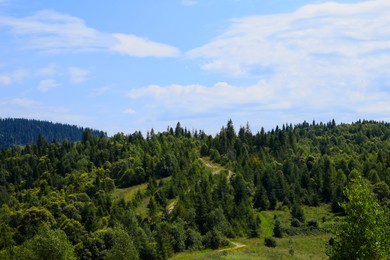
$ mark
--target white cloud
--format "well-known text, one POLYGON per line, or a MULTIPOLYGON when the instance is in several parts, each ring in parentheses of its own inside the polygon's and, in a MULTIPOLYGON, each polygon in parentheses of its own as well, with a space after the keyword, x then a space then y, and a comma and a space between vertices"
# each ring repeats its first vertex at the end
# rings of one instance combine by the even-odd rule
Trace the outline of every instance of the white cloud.
POLYGON ((50 54, 73 52, 99 51, 108 52, 117 52, 131 56, 140 57, 150 56, 153 57, 168 57, 177 56, 179 52, 176 48, 168 45, 159 43, 132 35, 104 33, 87 26, 83 20, 77 17, 49 10, 38 11, 34 16, 20 18, 0 16, 0 26, 5 26, 10 27, 12 32, 20 37, 20 43, 27 48, 37 50, 44 53, 52 53, 50 54))
POLYGON ((44 104, 39 101, 32 99, 20 97, 16 97, 18 98, 0 99, 0 114, 10 116, 8 117, 21 118, 38 119, 51 121, 54 122, 61 122, 69 124, 84 125, 87 123, 92 121, 91 117, 88 117, 80 114, 74 113, 68 109, 60 106, 51 106, 44 104))
POLYGON ((0 74, 0 87, 10 85, 16 83, 20 83, 24 81, 30 74, 31 73, 27 70, 23 69, 18 69, 16 70, 11 72, 7 72, 0 74))
MULTIPOLYGON (((187 53, 188 58, 201 58, 207 62, 202 65, 202 69, 213 72, 222 73, 237 77, 248 76, 256 76, 260 78, 266 74, 276 81, 280 81, 283 76, 286 80, 295 81, 299 80, 298 85, 306 82, 311 84, 315 81, 333 82, 342 79, 355 83, 354 77, 369 80, 377 75, 388 75, 390 64, 390 15, 390 1, 384 0, 374 0, 353 4, 322 3, 305 6, 292 13, 272 15, 252 16, 233 20, 230 28, 210 42, 187 53)), ((284 84, 291 85, 291 82, 280 82, 284 84)))
POLYGON ((70 82, 73 84, 78 84, 83 82, 87 80, 87 77, 89 73, 88 71, 81 68, 75 67, 69 67, 68 70, 69 75, 70 79, 70 82))
MULTIPOLYGON (((383 120, 388 119, 390 94, 386 92, 368 93, 371 91, 365 91, 360 88, 352 89, 341 83, 339 85, 327 88, 322 86, 315 90, 303 88, 293 89, 277 87, 266 81, 261 81, 256 84, 247 86, 234 86, 224 82, 220 82, 212 86, 196 85, 179 85, 175 84, 167 86, 152 85, 128 91, 128 96, 141 112, 140 117, 147 122, 158 122, 170 125, 178 121, 197 128, 217 129, 230 118, 243 125, 248 121, 255 126, 264 126, 268 128, 285 123, 298 123, 306 120, 327 121, 334 118, 339 122, 348 122, 355 121, 362 117, 377 120, 383 120)), ((127 113, 133 114, 133 110, 128 110, 127 113)))
POLYGON ((38 89, 42 92, 46 92, 50 89, 55 88, 60 85, 54 80, 52 79, 47 79, 45 80, 41 80, 39 84, 38 89))
POLYGON ((32 16, 22 18, 6 17, 0 17, 0 23, 11 28, 12 32, 22 37, 25 44, 29 48, 51 53, 73 51, 103 50, 110 40, 107 36, 94 29, 87 27, 81 19, 54 11, 44 10, 38 12, 32 16))
POLYGON ((136 114, 136 111, 130 108, 126 109, 123 111, 123 113, 131 115, 134 114, 136 114))
POLYGON ((180 53, 177 48, 164 44, 153 42, 147 39, 141 38, 133 35, 117 34, 112 35, 118 40, 118 43, 111 47, 114 51, 132 56, 139 57, 146 57, 150 56, 157 57, 176 57, 180 55, 180 53))
POLYGON ((202 46, 186 53, 187 57, 202 60, 201 68, 206 71, 220 73, 236 78, 255 79, 264 79, 268 88, 272 90, 273 96, 267 103, 283 104, 293 111, 299 110, 314 115, 327 113, 331 117, 341 115, 345 111, 353 112, 356 119, 365 115, 371 117, 375 111, 383 117, 388 108, 387 104, 390 97, 390 90, 386 84, 390 79, 390 0, 373 0, 351 4, 342 4, 331 2, 307 5, 291 13, 272 15, 251 16, 232 20, 231 25, 224 33, 202 46))
POLYGON ((111 86, 107 85, 103 86, 98 88, 92 89, 91 94, 91 96, 96 97, 96 96, 100 96, 104 94, 111 89, 111 86))
POLYGON ((30 107, 34 106, 39 105, 39 102, 36 101, 31 99, 25 98, 12 98, 14 99, 0 100, 0 108, 1 106, 5 106, 9 107, 11 106, 26 107, 30 107))
POLYGON ((8 85, 12 83, 11 77, 9 75, 5 74, 1 74, 0 77, 0 86, 3 86, 8 85))
POLYGON ((132 99, 139 99, 144 100, 154 108, 162 110, 167 110, 169 114, 174 111, 180 111, 180 113, 195 113, 221 109, 228 109, 247 104, 268 104, 268 100, 272 99, 273 94, 271 90, 267 88, 264 82, 260 82, 252 86, 244 87, 235 87, 224 82, 220 82, 210 87, 199 85, 179 85, 175 84, 166 87, 162 87, 157 85, 151 85, 147 87, 131 90, 127 95, 132 99))
POLYGON ((198 1, 192 0, 184 0, 180 3, 182 3, 182 5, 189 6, 193 6, 198 4, 198 1))
POLYGON ((51 63, 52 64, 48 64, 47 66, 37 70, 36 75, 39 76, 49 77, 57 74, 58 72, 57 66, 55 64, 51 63))

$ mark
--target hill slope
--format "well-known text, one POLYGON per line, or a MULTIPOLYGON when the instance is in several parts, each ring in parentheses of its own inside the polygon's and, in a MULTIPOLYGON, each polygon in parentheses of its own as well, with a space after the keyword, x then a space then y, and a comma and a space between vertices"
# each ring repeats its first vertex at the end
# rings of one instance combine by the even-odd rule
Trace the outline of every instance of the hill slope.
MULTIPOLYGON (((41 135, 48 141, 54 141, 61 142, 66 139, 73 142, 81 140, 85 129, 81 127, 66 124, 54 123, 46 121, 23 119, 17 119, 11 118, 1 119, 0 117, 0 148, 9 147, 17 145, 25 145, 37 142, 39 134, 41 135)), ((96 136, 105 135, 105 133, 96 130, 92 130, 92 134, 96 136)))
MULTIPOLYGON (((362 178, 367 181, 383 211, 390 206, 390 124, 368 121, 336 125, 334 121, 327 123, 303 123, 295 126, 286 125, 267 132, 252 133, 248 126, 235 129, 231 121, 215 136, 210 136, 201 131, 188 132, 179 125, 162 133, 149 132, 145 139, 139 131, 127 136, 121 133, 109 138, 92 136, 91 131, 85 131, 81 142, 38 142, 29 146, 1 149, 0 157, 0 259, 47 258, 47 252, 57 252, 50 258, 63 259, 61 255, 71 255, 81 259, 119 259, 122 254, 131 259, 166 259, 184 251, 212 250, 229 246, 229 241, 247 246, 221 253, 248 259, 261 253, 254 248, 272 233, 278 237, 276 250, 283 249, 283 255, 301 257, 309 245, 308 256, 312 256, 312 249, 328 240, 328 234, 337 223, 333 213, 344 214, 339 202, 346 201, 343 190, 354 180, 362 178), (314 237, 321 240, 316 245, 313 241, 314 237), (320 208, 328 210, 321 214, 320 208)), ((273 251, 263 246, 259 250, 273 251)))

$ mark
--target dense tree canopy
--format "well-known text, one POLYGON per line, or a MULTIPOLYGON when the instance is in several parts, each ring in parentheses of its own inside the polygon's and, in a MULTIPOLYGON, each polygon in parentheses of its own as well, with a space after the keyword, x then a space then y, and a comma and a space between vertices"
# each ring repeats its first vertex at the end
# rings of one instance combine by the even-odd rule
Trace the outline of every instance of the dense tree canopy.
MULTIPOLYGON (((54 141, 61 142, 66 139, 73 142, 81 140, 85 129, 81 127, 73 126, 65 124, 47 122, 46 121, 22 119, 6 118, 4 119, 0 118, 0 148, 21 145, 21 146, 38 142, 42 142, 44 139, 50 142, 54 141)), ((91 134, 98 136, 105 135, 104 131, 90 130, 91 134)))
POLYGON ((179 124, 162 133, 148 132, 145 138, 140 131, 129 135, 120 133, 110 137, 94 134, 88 129, 82 133, 80 142, 73 142, 66 139, 60 142, 49 142, 43 135, 33 144, 2 149, 0 153, 0 229, 3 234, 0 238, 0 258, 14 259, 33 250, 38 257, 49 254, 58 241, 62 241, 56 259, 66 256, 84 259, 119 259, 127 255, 134 259, 165 259, 177 252, 207 248, 216 248, 227 244, 229 238, 237 236, 255 237, 261 235, 261 226, 258 211, 287 207, 299 226, 306 221, 301 205, 317 206, 322 203, 330 203, 335 212, 348 213, 348 209, 340 204, 345 198, 344 188, 354 179, 364 178, 371 186, 381 208, 387 208, 390 204, 390 124, 368 121, 336 125, 334 121, 327 123, 304 123, 296 125, 284 125, 267 132, 263 129, 253 134, 248 124, 236 131, 231 120, 216 136, 210 136, 201 131, 188 131, 179 124), (123 191, 138 184, 146 185, 146 189, 140 189, 130 198, 119 197, 112 195, 119 189, 123 191), (34 249, 37 243, 54 243, 42 251, 34 249), (214 171, 206 165, 209 160, 222 168, 214 171), (42 237, 42 232, 48 233, 49 237, 42 237))

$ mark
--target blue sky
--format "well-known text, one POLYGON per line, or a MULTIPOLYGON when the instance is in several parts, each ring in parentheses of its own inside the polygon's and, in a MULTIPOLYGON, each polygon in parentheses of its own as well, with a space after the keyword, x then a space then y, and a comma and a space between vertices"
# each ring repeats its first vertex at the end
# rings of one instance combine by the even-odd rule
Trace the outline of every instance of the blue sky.
POLYGON ((213 135, 231 118, 237 128, 248 122, 254 132, 263 127, 269 129, 284 123, 299 123, 305 120, 348 122, 365 119, 390 121, 390 0, 345 1, 273 0, 172 0, 114 1, 70 0, 34 1, 0 0, 0 117, 21 117, 73 124, 100 129, 111 135, 118 132, 131 133, 138 130, 145 132, 151 129, 162 131, 178 122, 190 129, 201 129, 213 135))

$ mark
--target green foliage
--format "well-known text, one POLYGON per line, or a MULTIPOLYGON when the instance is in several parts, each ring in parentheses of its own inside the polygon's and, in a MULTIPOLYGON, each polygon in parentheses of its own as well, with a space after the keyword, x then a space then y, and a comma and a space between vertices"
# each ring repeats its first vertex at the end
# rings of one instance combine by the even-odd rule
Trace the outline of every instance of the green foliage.
MULTIPOLYGON (((5 118, 5 119, 0 118, 0 148, 18 145, 25 145, 37 142, 40 147, 48 143, 44 140, 60 142, 66 139, 72 141, 81 141, 84 129, 80 127, 65 124, 53 123, 45 121, 24 119, 5 118)), ((97 136, 106 135, 105 133, 95 130, 90 130, 91 134, 97 136)))
POLYGON ((294 203, 291 210, 291 215, 293 219, 297 219, 298 221, 303 223, 305 220, 304 212, 302 208, 298 203, 294 203))
MULTIPOLYGON (((44 135, 38 136, 35 144, 2 149, 0 153, 0 223, 0 256, 11 260, 14 254, 26 254, 34 241, 50 242, 38 237, 41 228, 45 226, 53 233, 52 238, 69 242, 77 258, 86 259, 122 258, 126 255, 142 259, 166 259, 179 252, 227 246, 227 238, 272 236, 272 230, 276 236, 296 236, 321 232, 334 224, 327 216, 324 223, 316 222, 317 215, 306 211, 307 207, 326 204, 336 212, 343 213, 347 209, 339 206, 347 195, 342 192, 347 183, 360 178, 368 179, 379 202, 377 212, 385 211, 389 206, 390 164, 390 125, 385 123, 362 121, 347 125, 337 125, 333 122, 314 124, 283 125, 268 132, 263 130, 253 134, 248 125, 240 128, 237 135, 231 119, 216 136, 209 136, 201 131, 190 132, 179 124, 161 133, 150 132, 145 139, 139 131, 128 135, 120 133, 109 138, 104 135, 97 136, 91 129, 81 133, 79 142, 64 141, 50 143, 51 139, 44 135), (275 222, 274 228, 270 220, 263 215, 268 210, 277 210, 281 223, 275 222), (304 225, 305 218, 314 220, 304 225), (292 222, 301 226, 291 227, 292 222)), ((382 231, 381 236, 388 237, 388 233, 382 231)), ((26 136, 32 134, 26 129, 26 136)), ((300 253, 295 249, 294 256, 300 253)))
POLYGON ((186 241, 185 239, 186 248, 190 250, 198 250, 203 248, 202 241, 202 237, 200 233, 192 229, 188 229, 186 232, 186 241))
POLYGON ((344 208, 346 215, 345 221, 336 229, 334 238, 331 239, 328 251, 327 253, 331 259, 387 259, 390 255, 389 247, 390 241, 388 228, 389 220, 389 213, 379 206, 378 202, 373 195, 366 181, 358 177, 350 186, 345 189, 345 193, 347 201, 341 205, 344 208))
POLYGON ((277 219, 275 222, 275 224, 273 230, 273 236, 279 238, 283 237, 283 234, 281 226, 281 222, 277 219))
POLYGON ((221 232, 214 228, 206 233, 203 242, 204 246, 209 248, 216 249, 223 246, 227 246, 229 243, 223 236, 221 232))
POLYGON ((273 238, 265 238, 264 241, 265 246, 270 247, 274 247, 272 248, 276 247, 276 240, 273 238))
POLYGON ((11 253, 13 259, 49 259, 47 260, 61 259, 65 260, 76 259, 74 252, 74 248, 67 238, 66 234, 60 229, 55 230, 51 230, 47 225, 42 225, 38 232, 33 238, 28 240, 21 245, 13 248, 13 253, 11 253))
POLYGON ((294 218, 291 220, 291 226, 294 227, 300 227, 301 225, 301 223, 298 219, 294 218))
POLYGON ((129 234, 119 227, 116 227, 112 232, 112 239, 108 242, 113 245, 108 249, 106 254, 103 258, 109 260, 126 259, 132 259, 137 260, 138 258, 138 253, 129 234))

